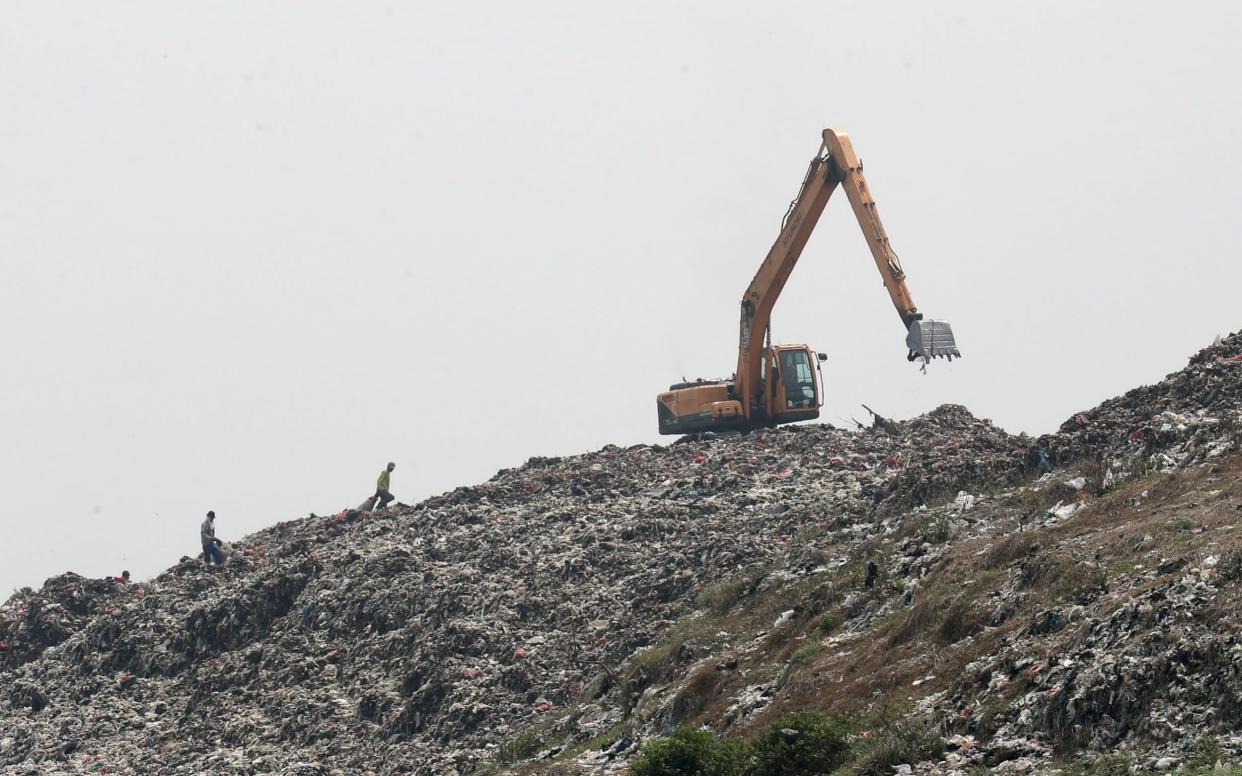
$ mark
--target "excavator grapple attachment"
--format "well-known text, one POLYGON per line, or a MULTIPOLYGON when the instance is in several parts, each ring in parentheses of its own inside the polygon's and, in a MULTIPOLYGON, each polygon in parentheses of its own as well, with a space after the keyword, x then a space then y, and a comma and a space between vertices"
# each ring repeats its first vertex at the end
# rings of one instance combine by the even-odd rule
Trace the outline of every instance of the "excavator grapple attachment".
POLYGON ((910 352, 908 357, 911 361, 918 359, 928 360, 939 357, 944 357, 950 360, 961 355, 957 347, 951 327, 947 321, 927 320, 920 319, 911 323, 906 340, 910 352))

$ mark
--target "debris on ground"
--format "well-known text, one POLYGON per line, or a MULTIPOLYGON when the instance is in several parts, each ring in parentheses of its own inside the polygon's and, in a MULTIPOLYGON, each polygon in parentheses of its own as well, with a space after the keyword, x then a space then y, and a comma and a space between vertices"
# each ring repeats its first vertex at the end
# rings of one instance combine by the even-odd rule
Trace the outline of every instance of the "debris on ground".
POLYGON ((1242 553, 1228 551, 1225 510, 1242 522, 1237 486, 1242 419, 1242 335, 1236 333, 1194 356, 1185 370, 1071 417, 1057 433, 1037 438, 1009 434, 957 405, 853 431, 815 424, 529 461, 478 485, 372 514, 353 509, 278 524, 238 541, 223 567, 184 557, 137 596, 112 582, 66 574, 15 594, 0 610, 0 765, 6 773, 465 774, 519 762, 560 763, 584 773, 620 772, 642 743, 692 719, 733 735, 806 698, 866 706, 891 695, 944 723, 947 759, 910 766, 913 774, 978 766, 1021 771, 1062 753, 1131 747, 1165 763, 1189 758, 1184 742, 1215 734, 1227 752, 1242 746, 1226 733, 1242 703, 1242 625, 1226 606, 1242 578, 1242 553), (700 704, 691 691, 698 685, 717 693, 700 704), (1159 478, 1186 478, 1176 492, 1159 478))

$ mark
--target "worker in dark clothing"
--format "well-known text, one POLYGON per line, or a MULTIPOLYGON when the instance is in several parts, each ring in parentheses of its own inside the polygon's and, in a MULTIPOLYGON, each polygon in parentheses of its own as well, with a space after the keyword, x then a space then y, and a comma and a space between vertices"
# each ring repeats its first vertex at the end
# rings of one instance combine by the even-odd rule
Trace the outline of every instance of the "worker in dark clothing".
POLYGON ((208 511, 205 519, 200 527, 200 536, 204 557, 204 563, 208 565, 212 563, 223 564, 224 560, 223 554, 220 549, 221 541, 215 537, 215 529, 214 525, 215 517, 214 511, 208 511))
POLYGON ((375 503, 372 511, 385 508, 394 498, 390 491, 390 474, 395 468, 395 463, 389 462, 384 470, 381 471, 377 481, 377 489, 375 495, 375 503))

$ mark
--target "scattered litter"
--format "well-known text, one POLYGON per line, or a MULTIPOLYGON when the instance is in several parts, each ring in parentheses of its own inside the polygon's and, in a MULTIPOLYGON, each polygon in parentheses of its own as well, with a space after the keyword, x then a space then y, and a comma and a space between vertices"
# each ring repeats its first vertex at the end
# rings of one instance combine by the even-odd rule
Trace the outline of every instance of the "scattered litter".
MULTIPOLYGON (((1158 730, 1165 741, 1196 741, 1215 714, 1208 702, 1223 692, 1242 698, 1236 638, 1211 615, 1212 600, 1237 565, 1225 550, 1198 538, 1201 555, 1166 554, 1184 564, 1157 574, 1163 548, 1151 536, 1126 536, 1151 555, 1149 568, 1113 570, 1142 582, 1108 610, 1094 609, 1107 561, 1082 548, 1071 567, 1040 566, 1049 549, 1024 543, 1011 558, 1003 536, 977 534, 998 491, 1022 487, 1026 519, 1047 509, 1050 520, 1064 520, 1092 501, 1094 478, 1081 475, 1105 464, 1104 488, 1159 472, 1217 462, 1237 448, 1242 427, 1242 334, 1192 357, 1188 368, 1071 417, 1057 434, 1013 436, 951 404, 888 428, 846 430, 811 424, 742 435, 706 435, 667 446, 610 447, 585 455, 535 459, 412 507, 391 506, 379 520, 313 516, 277 524, 236 543, 228 564, 209 570, 186 556, 134 597, 109 580, 54 576, 38 590, 23 588, 0 607, 0 767, 17 773, 338 773, 466 774, 492 766, 492 755, 502 746, 539 725, 556 733, 545 751, 625 727, 619 764, 665 727, 685 671, 705 660, 713 675, 754 677, 719 703, 729 724, 746 725, 779 695, 785 677, 751 671, 741 651, 755 649, 764 635, 734 645, 735 668, 716 674, 721 658, 694 641, 675 651, 678 676, 628 687, 626 670, 686 633, 680 626, 707 608, 698 597, 752 569, 754 588, 798 583, 812 573, 845 569, 856 585, 833 601, 851 651, 834 642, 823 656, 872 653, 874 646, 850 628, 883 618, 915 602, 949 546, 961 536, 992 544, 1000 590, 984 609, 962 619, 986 628, 1013 623, 1003 644, 958 674, 936 669, 948 686, 937 694, 950 750, 962 766, 1030 770, 1051 756, 1051 741, 1109 752, 1143 731, 1158 730), (1055 586, 1062 596, 1036 617, 1014 621, 1019 584, 1055 586), (871 541, 887 542, 884 554, 853 554, 871 541), (865 561, 879 562, 869 588, 865 561)), ((788 627, 801 608, 782 611, 773 628, 788 627)), ((929 673, 910 684, 927 694, 929 673)), ((958 655, 970 635, 944 649, 958 655)))

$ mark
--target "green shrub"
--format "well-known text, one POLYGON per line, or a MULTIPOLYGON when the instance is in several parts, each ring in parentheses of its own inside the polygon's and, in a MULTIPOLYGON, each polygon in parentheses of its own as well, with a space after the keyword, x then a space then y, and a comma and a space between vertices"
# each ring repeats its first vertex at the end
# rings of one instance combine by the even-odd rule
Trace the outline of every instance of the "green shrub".
POLYGON ((540 751, 544 745, 540 730, 530 730, 522 733, 506 742, 498 748, 495 754, 495 758, 499 763, 512 764, 531 757, 540 751))
POLYGON ((1129 776, 1133 772, 1134 764, 1133 755, 1123 752, 1115 752, 1106 754, 1089 756, 1064 765, 1061 770, 1065 776, 1129 776))
POLYGON ((1058 583, 1054 591, 1055 595, 1060 599, 1083 605, 1089 604, 1108 592, 1108 578, 1106 569, 1079 563, 1077 568, 1058 583))
POLYGON ((825 634, 830 634, 840 626, 840 617, 834 613, 825 613, 819 617, 816 624, 818 629, 825 634))
POLYGON ((650 742, 644 745, 641 754, 629 767, 629 776, 745 776, 749 747, 743 742, 735 740, 717 740, 710 732, 682 726, 671 737, 650 742))
POLYGON ((697 605, 718 617, 728 613, 735 603, 743 596, 749 585, 749 579, 739 577, 719 582, 705 587, 696 598, 697 605))
POLYGON ((740 599, 751 593, 768 571, 762 567, 751 567, 730 578, 717 582, 702 589, 696 597, 696 605, 716 616, 722 616, 728 613, 740 599))
POLYGON ((801 647, 792 654, 789 661, 795 666, 802 666, 810 663, 823 652, 824 648, 823 643, 817 640, 806 644, 801 647))
POLYGON ((853 770, 859 776, 892 776, 894 765, 911 764, 938 758, 944 751, 943 738, 930 725, 896 720, 877 730, 874 741, 869 748, 858 760, 853 770))
POLYGON ((765 776, 818 776, 829 773, 844 764, 850 756, 847 724, 843 721, 812 712, 803 712, 785 716, 763 730, 752 743, 757 764, 753 772, 765 776))
POLYGON ((952 525, 950 521, 944 518, 931 521, 924 525, 919 532, 918 539, 922 542, 937 544, 945 543, 952 535, 952 525))
POLYGON ((1185 764, 1191 768, 1201 768, 1208 769, 1214 767, 1217 762, 1228 763, 1229 757, 1217 739, 1212 736, 1205 735, 1199 737, 1194 743, 1185 764))

